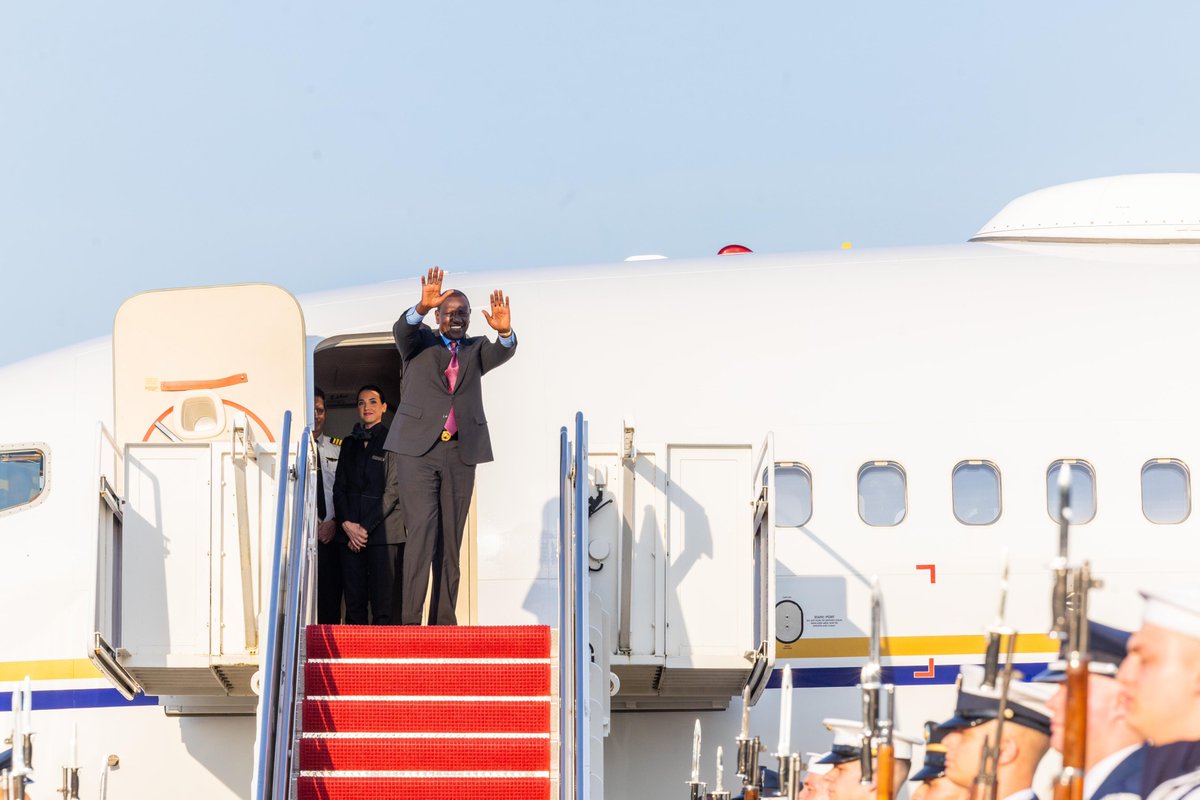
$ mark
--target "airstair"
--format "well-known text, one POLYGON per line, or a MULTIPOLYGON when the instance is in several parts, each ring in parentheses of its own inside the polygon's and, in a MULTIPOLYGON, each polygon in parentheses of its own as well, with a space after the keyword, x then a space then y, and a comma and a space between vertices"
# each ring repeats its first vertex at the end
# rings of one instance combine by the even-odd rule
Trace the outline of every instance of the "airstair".
POLYGON ((264 655, 254 793, 255 800, 335 800, 364 797, 423 798, 436 795, 544 800, 601 797, 603 763, 589 755, 602 750, 600 721, 607 713, 607 686, 589 653, 588 638, 597 631, 574 621, 587 618, 586 584, 570 576, 587 555, 574 544, 586 540, 587 507, 586 426, 580 414, 575 422, 578 447, 572 447, 565 428, 561 435, 560 543, 564 574, 558 630, 546 626, 428 627, 314 625, 314 618, 315 455, 306 429, 295 471, 287 474, 288 452, 283 450, 280 496, 291 498, 282 510, 266 651, 264 655), (283 484, 290 479, 296 484, 289 494, 283 484))

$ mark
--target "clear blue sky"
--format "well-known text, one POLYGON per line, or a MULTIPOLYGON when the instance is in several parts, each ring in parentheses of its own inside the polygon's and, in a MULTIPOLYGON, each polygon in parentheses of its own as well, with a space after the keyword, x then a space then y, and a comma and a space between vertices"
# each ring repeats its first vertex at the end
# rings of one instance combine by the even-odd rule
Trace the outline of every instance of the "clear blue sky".
POLYGON ((408 276, 435 262, 450 270, 592 263, 644 252, 696 257, 738 241, 761 252, 963 241, 1011 198, 1044 185, 1123 172, 1200 171, 1197 143, 1200 3, 1110 2, 625 2, 432 3, 346 2, 62 3, 7 2, 0 12, 0 261, 7 321, 0 363, 108 332, 117 304, 135 291, 165 286, 260 280, 279 283, 296 293, 408 276))

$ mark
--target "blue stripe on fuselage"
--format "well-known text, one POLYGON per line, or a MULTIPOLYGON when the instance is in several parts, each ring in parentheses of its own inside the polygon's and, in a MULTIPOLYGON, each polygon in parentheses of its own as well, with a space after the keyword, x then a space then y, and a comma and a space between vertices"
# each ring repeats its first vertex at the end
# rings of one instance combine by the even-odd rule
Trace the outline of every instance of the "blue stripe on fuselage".
MULTIPOLYGON (((915 673, 929 671, 926 665, 882 667, 882 683, 900 686, 940 685, 955 684, 961 665, 955 664, 935 665, 933 677, 916 677, 915 673)), ((792 668, 793 687, 800 688, 854 687, 859 683, 860 667, 816 667, 812 668, 792 668)), ((1026 676, 1033 676, 1047 667, 1045 662, 1020 662, 1015 667, 1026 676)), ((775 668, 766 688, 780 689, 782 678, 782 669, 775 668)))
MULTIPOLYGON (((85 689, 57 689, 35 690, 33 694, 32 710, 35 711, 158 705, 158 696, 138 695, 132 700, 127 700, 114 688, 87 688, 85 689)), ((11 708, 12 692, 0 692, 0 708, 11 708)))

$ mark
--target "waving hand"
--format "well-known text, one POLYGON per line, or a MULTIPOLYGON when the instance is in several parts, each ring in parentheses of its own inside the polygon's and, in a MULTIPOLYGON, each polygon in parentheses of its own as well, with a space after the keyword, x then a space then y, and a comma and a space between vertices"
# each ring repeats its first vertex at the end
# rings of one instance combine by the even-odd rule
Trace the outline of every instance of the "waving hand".
POLYGON ((427 275, 421 277, 422 296, 416 307, 416 311, 422 315, 426 314, 432 309, 440 306, 451 293, 449 290, 443 292, 442 288, 445 272, 436 266, 429 269, 427 275))
POLYGON ((510 300, 500 289, 495 289, 490 297, 491 314, 486 308, 482 312, 491 327, 503 336, 511 335, 510 300))

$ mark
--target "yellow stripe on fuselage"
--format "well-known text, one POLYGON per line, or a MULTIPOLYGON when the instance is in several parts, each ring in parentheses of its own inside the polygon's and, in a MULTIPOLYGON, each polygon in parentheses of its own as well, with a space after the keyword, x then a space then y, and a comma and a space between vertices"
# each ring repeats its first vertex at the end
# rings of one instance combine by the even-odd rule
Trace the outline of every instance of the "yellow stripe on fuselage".
MULTIPOLYGON (((881 656, 891 657, 983 656, 986 642, 982 635, 915 636, 884 637, 881 642, 881 656)), ((13 682, 22 680, 27 676, 34 680, 96 679, 102 676, 88 659, 66 659, 0 662, 0 682, 13 682)), ((866 658, 869 651, 869 637, 805 638, 789 644, 777 643, 776 658, 811 659, 840 658, 866 658)), ((1039 634, 1019 634, 1016 646, 1016 653, 1054 655, 1058 650, 1057 642, 1047 636, 1039 634)))
MULTIPOLYGON (((905 636, 883 637, 881 641, 881 656, 886 657, 927 657, 953 655, 974 656, 984 654, 986 642, 984 635, 969 635, 921 636, 905 636)), ((869 637, 843 637, 804 639, 788 644, 777 643, 776 658, 866 658, 869 653, 869 637)), ((1057 642, 1044 634, 1018 634, 1016 653, 1053 655, 1059 651, 1057 642)))
POLYGON ((27 676, 34 680, 53 680, 94 679, 102 677, 100 673, 87 658, 67 659, 0 662, 0 682, 22 681, 27 676))

